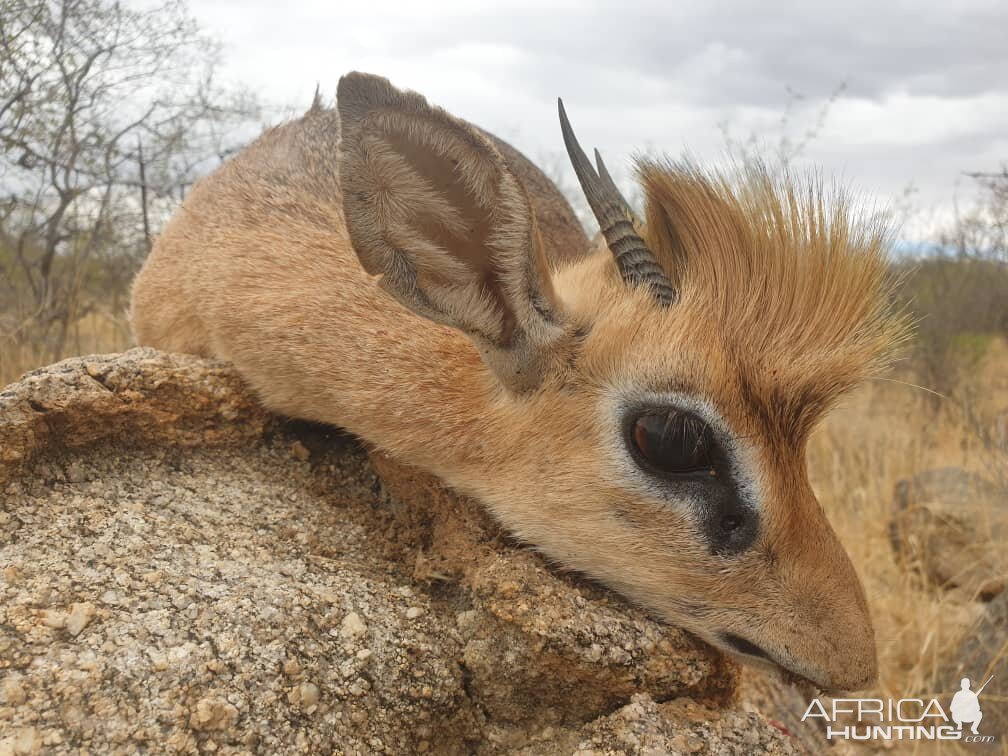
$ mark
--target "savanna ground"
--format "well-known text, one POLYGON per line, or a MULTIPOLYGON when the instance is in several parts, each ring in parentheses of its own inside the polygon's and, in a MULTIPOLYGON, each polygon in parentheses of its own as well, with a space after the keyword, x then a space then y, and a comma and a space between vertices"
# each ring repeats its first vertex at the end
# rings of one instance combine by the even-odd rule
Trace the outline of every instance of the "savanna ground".
MULTIPOLYGON (((261 106, 245 91, 221 89, 212 75, 220 53, 190 19, 183 0, 173 0, 149 11, 131 11, 105 0, 0 0, 0 329, 0 387, 27 371, 70 355, 121 351, 133 345, 125 315, 129 284, 158 229, 194 181, 240 147, 261 126, 261 106), (151 106, 133 109, 124 105, 140 99, 151 106)), ((910 255, 893 261, 900 284, 894 295, 918 326, 887 379, 872 381, 846 399, 813 436, 808 457, 812 482, 865 581, 877 628, 881 667, 877 695, 896 698, 939 692, 939 674, 985 605, 969 595, 932 586, 895 558, 889 534, 894 488, 900 480, 934 468, 957 467, 977 473, 1008 490, 1008 170, 991 165, 992 173, 974 177, 982 187, 981 200, 910 255)), ((786 164, 799 156, 782 141, 770 158, 786 164)), ((990 653, 990 668, 1008 652, 1003 645, 990 653)), ((1003 698, 986 692, 984 701, 1006 705, 1003 698)), ((992 537, 989 549, 1003 552, 1005 543, 992 537)))

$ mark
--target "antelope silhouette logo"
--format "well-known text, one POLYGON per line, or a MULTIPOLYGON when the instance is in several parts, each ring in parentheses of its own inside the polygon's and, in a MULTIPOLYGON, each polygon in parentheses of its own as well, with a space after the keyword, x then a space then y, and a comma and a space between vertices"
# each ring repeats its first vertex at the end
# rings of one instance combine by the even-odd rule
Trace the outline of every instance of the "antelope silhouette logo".
POLYGON ((963 723, 972 724, 971 731, 973 735, 978 735, 978 728, 983 716, 979 701, 979 696, 994 677, 992 676, 975 692, 970 689, 971 683, 970 678, 962 678, 961 683, 961 689, 953 696, 950 708, 951 715, 959 730, 962 730, 963 723))

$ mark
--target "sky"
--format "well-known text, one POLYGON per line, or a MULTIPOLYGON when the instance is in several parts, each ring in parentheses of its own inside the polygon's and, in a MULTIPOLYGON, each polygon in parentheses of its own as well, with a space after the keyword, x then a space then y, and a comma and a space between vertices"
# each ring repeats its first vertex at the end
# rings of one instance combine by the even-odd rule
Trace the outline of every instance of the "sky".
POLYGON ((702 163, 724 162, 727 142, 757 139, 757 151, 770 153, 783 137, 796 144, 812 131, 796 162, 840 180, 871 205, 894 208, 904 224, 898 238, 910 243, 925 241, 973 202, 977 188, 965 172, 998 170, 1008 159, 1008 2, 921 0, 914 2, 788 2, 781 0, 747 3, 628 0, 621 2, 421 0, 410 2, 298 0, 191 0, 190 9, 204 29, 223 44, 222 78, 251 87, 276 113, 306 110, 316 86, 332 98, 340 75, 354 69, 380 74, 509 141, 536 162, 559 166, 564 153, 556 113, 556 98, 561 95, 582 144, 599 148, 619 181, 630 191, 633 155, 642 151, 677 158, 687 153, 702 163))

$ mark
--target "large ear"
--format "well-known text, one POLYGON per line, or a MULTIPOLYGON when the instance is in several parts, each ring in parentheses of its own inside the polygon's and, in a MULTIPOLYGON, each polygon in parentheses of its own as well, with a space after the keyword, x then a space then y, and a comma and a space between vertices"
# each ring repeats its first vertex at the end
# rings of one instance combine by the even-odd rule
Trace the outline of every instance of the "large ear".
POLYGON ((526 191, 489 140, 466 123, 433 106, 416 93, 397 90, 384 78, 353 72, 341 78, 338 89, 338 108, 341 124, 340 176, 347 227, 360 262, 369 273, 381 276, 380 285, 409 309, 431 320, 458 328, 476 344, 486 363, 510 391, 521 392, 537 387, 553 363, 567 331, 552 287, 542 243, 526 191))

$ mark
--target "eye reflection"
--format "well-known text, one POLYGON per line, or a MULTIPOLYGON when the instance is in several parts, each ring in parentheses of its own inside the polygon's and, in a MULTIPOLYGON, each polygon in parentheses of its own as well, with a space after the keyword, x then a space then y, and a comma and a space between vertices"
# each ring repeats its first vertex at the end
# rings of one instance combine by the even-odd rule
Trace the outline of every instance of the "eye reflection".
POLYGON ((674 410, 651 410, 640 415, 634 420, 631 430, 632 443, 645 463, 660 472, 672 475, 680 475, 704 473, 712 476, 716 475, 711 453, 713 441, 709 427, 695 416, 674 410))

